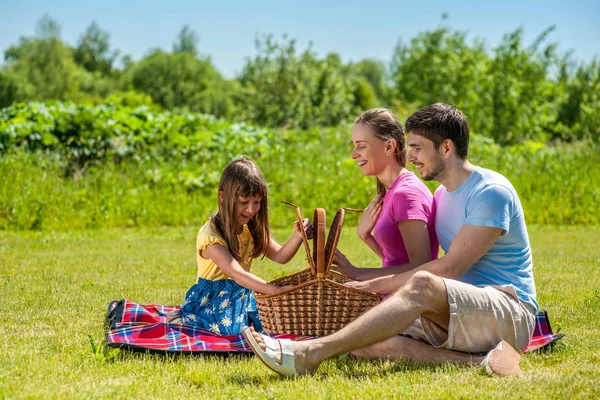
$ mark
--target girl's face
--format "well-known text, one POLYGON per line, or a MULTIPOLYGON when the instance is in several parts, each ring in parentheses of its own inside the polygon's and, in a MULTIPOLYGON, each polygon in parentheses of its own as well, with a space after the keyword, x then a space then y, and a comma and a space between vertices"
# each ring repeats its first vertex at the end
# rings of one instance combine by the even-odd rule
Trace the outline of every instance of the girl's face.
POLYGON ((359 123, 353 126, 352 135, 353 150, 351 156, 357 163, 364 176, 377 176, 382 173, 386 166, 393 157, 390 157, 385 153, 390 151, 389 147, 389 143, 378 138, 373 134, 368 126, 359 123))
POLYGON ((242 196, 238 196, 234 204, 234 212, 236 227, 239 231, 246 224, 257 214, 261 207, 262 197, 263 196, 258 195, 254 196, 246 197, 242 196))

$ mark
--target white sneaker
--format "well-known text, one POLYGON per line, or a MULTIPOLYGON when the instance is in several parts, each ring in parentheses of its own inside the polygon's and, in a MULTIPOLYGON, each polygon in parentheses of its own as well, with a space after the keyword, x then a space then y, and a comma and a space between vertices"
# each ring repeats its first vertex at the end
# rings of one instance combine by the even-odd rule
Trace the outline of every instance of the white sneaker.
POLYGON ((506 341, 501 341, 497 346, 488 353, 482 363, 485 370, 489 375, 507 376, 514 375, 521 375, 520 363, 521 355, 511 346, 506 341))

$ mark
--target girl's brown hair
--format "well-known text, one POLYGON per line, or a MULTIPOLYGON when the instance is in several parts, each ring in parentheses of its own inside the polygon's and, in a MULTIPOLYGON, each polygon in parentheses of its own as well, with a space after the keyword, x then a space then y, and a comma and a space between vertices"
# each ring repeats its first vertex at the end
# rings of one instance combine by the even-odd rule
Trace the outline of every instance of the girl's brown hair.
POLYGON ((267 251, 270 240, 268 213, 268 206, 267 185, 264 177, 260 169, 250 158, 243 156, 232 161, 223 171, 218 189, 222 194, 223 201, 218 203, 218 211, 212 216, 212 223, 217 233, 224 239, 231 254, 238 262, 242 262, 239 246, 239 242, 235 230, 235 203, 239 196, 248 197, 261 196, 261 206, 259 210, 247 224, 254 243, 254 250, 251 257, 256 258, 267 251))
MULTIPOLYGON (((396 160, 402 168, 406 167, 407 159, 407 155, 405 149, 405 134, 404 127, 395 115, 390 110, 383 108, 375 108, 364 112, 358 116, 354 122, 356 124, 362 124, 369 127, 374 136, 383 141, 392 140, 396 141, 396 146, 394 155, 396 160)), ((377 192, 383 197, 387 190, 383 184, 378 178, 377 180, 377 192)))

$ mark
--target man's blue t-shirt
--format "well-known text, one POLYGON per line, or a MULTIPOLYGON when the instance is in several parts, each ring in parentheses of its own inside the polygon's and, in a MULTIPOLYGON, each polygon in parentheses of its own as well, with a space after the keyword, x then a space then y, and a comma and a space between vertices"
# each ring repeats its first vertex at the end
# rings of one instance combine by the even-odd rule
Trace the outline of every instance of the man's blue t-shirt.
POLYGON ((531 250, 522 207, 516 191, 508 179, 496 172, 478 167, 459 188, 451 192, 442 186, 437 189, 434 196, 437 209, 435 221, 435 227, 439 242, 446 253, 449 249, 451 244, 462 225, 471 225, 502 228, 501 235, 491 249, 461 277, 460 281, 478 286, 493 285, 512 285, 521 300, 538 307, 532 268, 531 250))

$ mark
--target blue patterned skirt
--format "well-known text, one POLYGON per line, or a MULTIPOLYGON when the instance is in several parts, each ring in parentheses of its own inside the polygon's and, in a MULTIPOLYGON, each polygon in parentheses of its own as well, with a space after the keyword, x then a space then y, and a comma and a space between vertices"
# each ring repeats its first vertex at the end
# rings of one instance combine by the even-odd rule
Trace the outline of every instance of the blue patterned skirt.
POLYGON ((255 299, 251 290, 241 286, 231 279, 212 281, 198 278, 198 282, 189 289, 181 307, 183 322, 186 324, 209 330, 220 335, 238 335, 245 326, 253 326, 257 331, 262 332, 262 325, 259 318, 255 299))

